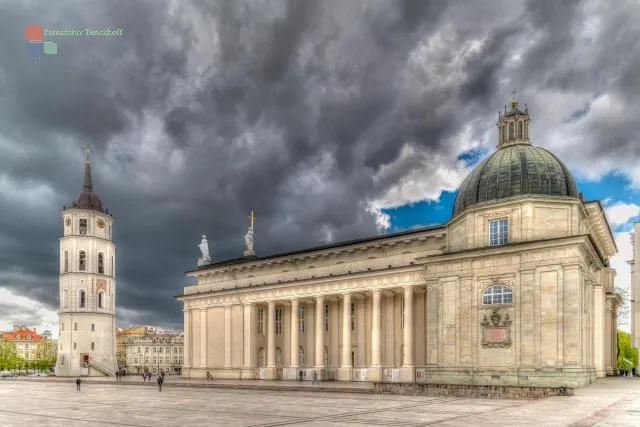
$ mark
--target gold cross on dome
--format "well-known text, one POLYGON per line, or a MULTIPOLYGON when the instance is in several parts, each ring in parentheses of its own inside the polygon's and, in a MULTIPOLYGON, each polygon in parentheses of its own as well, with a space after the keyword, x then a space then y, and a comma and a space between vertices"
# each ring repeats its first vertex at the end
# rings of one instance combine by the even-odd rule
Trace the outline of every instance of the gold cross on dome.
POLYGON ((254 225, 255 217, 253 209, 252 211, 251 209, 249 218, 250 220, 250 227, 253 232, 254 229, 254 225))

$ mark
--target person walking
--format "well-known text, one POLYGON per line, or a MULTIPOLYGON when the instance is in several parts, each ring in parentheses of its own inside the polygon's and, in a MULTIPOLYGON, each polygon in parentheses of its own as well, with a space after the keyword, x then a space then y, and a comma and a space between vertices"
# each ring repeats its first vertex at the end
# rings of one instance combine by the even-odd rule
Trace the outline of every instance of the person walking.
POLYGON ((76 379, 77 392, 80 392, 81 390, 81 379, 79 378, 76 379))
POLYGON ((157 381, 159 388, 159 392, 161 392, 162 391, 163 377, 162 375, 158 375, 157 381))

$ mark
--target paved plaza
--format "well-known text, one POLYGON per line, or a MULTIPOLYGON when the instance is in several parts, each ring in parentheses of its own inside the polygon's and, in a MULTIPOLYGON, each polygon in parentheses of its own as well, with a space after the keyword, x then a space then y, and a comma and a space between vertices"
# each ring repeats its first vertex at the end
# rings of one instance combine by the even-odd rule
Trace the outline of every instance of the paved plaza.
POLYGON ((299 426, 422 426, 431 425, 454 426, 567 426, 633 426, 640 425, 640 379, 607 378, 571 397, 557 397, 534 401, 469 399, 366 394, 362 391, 354 393, 295 390, 285 387, 273 390, 231 388, 234 382, 220 383, 224 388, 206 388, 195 382, 191 384, 169 377, 162 391, 158 392, 157 385, 142 382, 138 377, 119 383, 89 379, 83 382, 81 392, 76 392, 74 383, 43 379, 0 379, 0 426, 94 426, 98 425, 129 426, 299 426))

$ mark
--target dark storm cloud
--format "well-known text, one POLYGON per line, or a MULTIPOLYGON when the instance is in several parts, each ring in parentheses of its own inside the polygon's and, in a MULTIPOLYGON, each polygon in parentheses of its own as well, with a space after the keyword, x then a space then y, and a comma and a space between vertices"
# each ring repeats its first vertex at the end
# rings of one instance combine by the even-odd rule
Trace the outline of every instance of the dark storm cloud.
MULTIPOLYGON (((0 155, 0 286, 39 300, 53 309, 57 306, 58 242, 61 226, 59 209, 79 195, 82 177, 82 146, 90 143, 94 151, 94 185, 105 206, 115 214, 114 237, 118 245, 118 304, 121 320, 180 327, 180 305, 173 299, 185 283, 183 271, 194 268, 200 234, 207 234, 217 260, 241 255, 249 208, 257 211, 256 251, 261 255, 377 233, 374 216, 366 210, 370 201, 383 196, 401 178, 420 168, 433 175, 441 165, 404 158, 385 179, 374 179, 382 167, 394 163, 407 143, 453 167, 461 146, 449 142, 467 123, 477 123, 471 134, 480 140, 515 83, 532 94, 541 88, 588 87, 594 82, 567 67, 572 49, 611 60, 612 47, 599 37, 586 52, 575 35, 585 17, 586 2, 549 2, 337 1, 246 1, 175 2, 135 1, 28 3, 0 2, 0 155), (35 60, 23 58, 23 25, 37 23, 52 29, 91 28, 123 28, 122 37, 55 37, 59 54, 35 60), (520 49, 522 60, 514 65, 509 58, 520 49)), ((603 35, 625 23, 623 11, 602 16, 603 35)), ((619 63, 622 85, 639 85, 627 62, 619 63)), ((600 64, 585 71, 603 74, 609 69, 600 64)), ((619 41, 636 53, 635 44, 619 41)))

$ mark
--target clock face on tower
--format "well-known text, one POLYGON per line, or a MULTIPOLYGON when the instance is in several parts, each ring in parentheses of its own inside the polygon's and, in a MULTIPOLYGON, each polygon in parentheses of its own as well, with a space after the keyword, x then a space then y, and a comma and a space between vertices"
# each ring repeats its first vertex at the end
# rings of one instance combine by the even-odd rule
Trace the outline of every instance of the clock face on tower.
POLYGON ((105 224, 103 220, 102 219, 98 219, 97 222, 97 226, 100 228, 104 228, 105 224))
POLYGON ((65 220, 65 223, 67 227, 71 225, 71 220, 68 216, 65 220))

